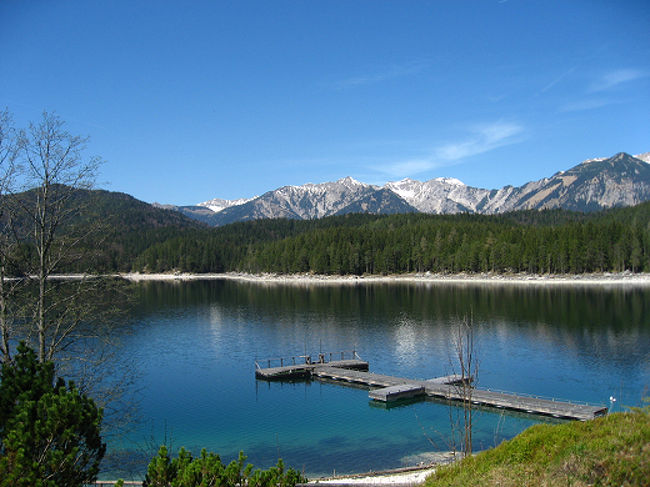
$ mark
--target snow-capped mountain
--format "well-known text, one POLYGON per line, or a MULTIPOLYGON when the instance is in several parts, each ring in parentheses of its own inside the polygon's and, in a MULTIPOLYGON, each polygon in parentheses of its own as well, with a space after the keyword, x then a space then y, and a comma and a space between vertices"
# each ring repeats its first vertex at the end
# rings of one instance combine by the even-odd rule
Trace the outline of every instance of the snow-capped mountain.
POLYGON ((427 213, 442 214, 465 212, 475 212, 477 206, 485 196, 486 190, 470 187, 455 178, 437 178, 422 182, 406 178, 397 182, 388 182, 385 187, 396 193, 411 205, 421 212, 427 213))
POLYGON ((463 212, 491 214, 517 210, 559 208, 587 211, 618 206, 629 206, 650 199, 650 195, 648 191, 650 166, 640 161, 650 162, 650 152, 634 157, 621 153, 611 158, 595 158, 586 160, 568 171, 561 171, 550 177, 528 183, 519 187, 507 186, 497 190, 470 187, 453 178, 438 178, 423 182, 406 179, 401 181, 388 183, 386 186, 420 211, 427 213, 454 213, 463 212))
POLYGON ((624 153, 620 153, 610 158, 587 160, 566 171, 561 171, 550 177, 528 183, 520 187, 505 187, 495 193, 479 210, 483 213, 498 213, 516 210, 543 209, 561 208, 578 211, 594 211, 619 206, 631 206, 650 199, 650 165, 639 159, 624 153))
POLYGON ((283 218, 306 219, 320 218, 338 213, 350 204, 378 190, 374 186, 357 181, 349 176, 338 181, 318 184, 309 183, 301 186, 286 186, 266 193, 257 198, 242 205, 227 208, 217 213, 215 221, 220 225, 233 222, 265 218, 283 218))
POLYGON ((416 212, 443 214, 466 212, 470 213, 493 214, 519 210, 561 208, 579 211, 591 211, 618 206, 631 206, 650 199, 650 152, 633 157, 623 152, 612 157, 589 159, 566 171, 561 171, 547 178, 529 182, 519 187, 507 186, 500 189, 487 189, 471 187, 454 178, 436 178, 425 182, 409 179, 388 183, 382 187, 366 184, 349 177, 333 182, 283 187, 249 200, 211 200, 194 207, 178 207, 179 211, 213 225, 223 225, 232 222, 266 218, 314 219, 332 215, 359 212, 379 214, 416 212))
POLYGON ((251 198, 241 198, 233 200, 227 200, 216 198, 197 204, 197 206, 205 207, 211 210, 212 212, 217 213, 227 208, 234 206, 238 206, 244 204, 257 198, 259 196, 255 196, 251 198))

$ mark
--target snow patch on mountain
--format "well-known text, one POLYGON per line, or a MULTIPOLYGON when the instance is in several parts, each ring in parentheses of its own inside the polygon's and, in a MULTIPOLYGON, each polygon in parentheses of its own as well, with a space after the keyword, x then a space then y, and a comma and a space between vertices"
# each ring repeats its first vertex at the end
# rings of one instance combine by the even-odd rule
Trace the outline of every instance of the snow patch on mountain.
POLYGON ((227 208, 234 206, 242 205, 257 198, 259 196, 255 196, 251 198, 243 198, 232 200, 228 200, 216 198, 197 204, 197 206, 205 207, 211 210, 216 213, 220 212, 227 208))
POLYGON ((599 158, 593 158, 582 161, 580 164, 588 164, 594 162, 600 162, 605 160, 608 158, 604 158, 603 157, 599 158))
POLYGON ((423 182, 407 178, 380 186, 367 184, 350 177, 318 184, 310 183, 298 186, 285 186, 251 199, 228 200, 214 199, 198 205, 215 212, 213 225, 221 225, 233 222, 264 218, 312 219, 352 212, 388 213, 417 211, 436 214, 470 213, 493 214, 519 210, 559 208, 588 211, 617 206, 633 205, 650 199, 650 152, 633 157, 621 152, 609 158, 591 158, 565 171, 559 171, 552 176, 518 186, 506 186, 500 189, 485 189, 468 186, 456 178, 440 177, 423 182))
POLYGON ((638 155, 635 155, 634 157, 643 161, 647 163, 650 163, 650 152, 646 152, 638 155))
POLYGON ((286 186, 262 195, 256 202, 264 213, 272 213, 278 210, 288 217, 293 218, 307 219, 320 218, 336 213, 355 201, 365 196, 377 188, 374 186, 360 182, 350 177, 346 177, 336 181, 316 184, 310 183, 299 186, 286 186))
POLYGON ((400 181, 387 183, 385 187, 397 194, 412 206, 422 212, 429 213, 454 213, 466 211, 472 211, 472 207, 479 202, 487 190, 483 190, 467 186, 459 180, 454 178, 437 178, 422 182, 407 178, 400 181))

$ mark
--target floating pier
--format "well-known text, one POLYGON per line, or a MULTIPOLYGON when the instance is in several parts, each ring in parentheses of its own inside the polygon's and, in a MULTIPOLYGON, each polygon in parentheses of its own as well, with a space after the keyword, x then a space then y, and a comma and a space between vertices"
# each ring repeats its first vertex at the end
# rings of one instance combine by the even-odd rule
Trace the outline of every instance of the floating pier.
POLYGON ((369 397, 374 400, 385 402, 389 402, 404 399, 412 398, 422 396, 426 393, 424 387, 412 384, 402 384, 378 389, 371 390, 369 393, 369 397))
POLYGON ((307 378, 311 378, 314 373, 314 369, 325 365, 346 370, 369 371, 369 366, 368 362, 362 360, 354 350, 352 351, 344 351, 336 353, 320 353, 314 357, 310 355, 293 356, 287 359, 283 358, 276 358, 266 359, 262 361, 255 361, 255 368, 256 378, 270 381, 277 380, 294 380, 307 378))
POLYGON ((470 401, 474 405, 522 412, 530 414, 550 416, 558 418, 584 421, 606 414, 607 407, 583 404, 478 388, 462 386, 463 378, 457 375, 439 377, 427 380, 419 380, 369 373, 369 363, 362 360, 355 351, 332 354, 318 354, 315 361, 311 356, 306 355, 285 359, 269 359, 255 362, 257 379, 266 380, 288 380, 311 379, 361 385, 370 388, 369 396, 373 401, 390 402, 401 399, 426 396, 442 400, 464 402, 470 401))

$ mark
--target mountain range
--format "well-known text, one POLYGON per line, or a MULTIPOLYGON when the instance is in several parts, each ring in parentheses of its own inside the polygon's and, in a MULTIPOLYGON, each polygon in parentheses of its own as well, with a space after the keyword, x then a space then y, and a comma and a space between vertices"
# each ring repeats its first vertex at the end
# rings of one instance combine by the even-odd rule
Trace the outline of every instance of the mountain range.
POLYGON ((157 205, 164 208, 177 210, 185 215, 213 226, 219 226, 234 222, 268 218, 313 219, 349 213, 387 214, 417 212, 436 214, 470 213, 481 214, 494 214, 520 210, 560 208, 577 211, 592 211, 621 206, 631 206, 650 199, 650 152, 634 156, 624 153, 619 153, 611 157, 586 160, 566 171, 561 171, 551 176, 516 187, 508 186, 498 189, 488 189, 471 187, 454 178, 437 178, 422 182, 408 178, 381 186, 366 184, 347 177, 331 182, 282 187, 253 198, 233 200, 214 199, 191 206, 157 205))

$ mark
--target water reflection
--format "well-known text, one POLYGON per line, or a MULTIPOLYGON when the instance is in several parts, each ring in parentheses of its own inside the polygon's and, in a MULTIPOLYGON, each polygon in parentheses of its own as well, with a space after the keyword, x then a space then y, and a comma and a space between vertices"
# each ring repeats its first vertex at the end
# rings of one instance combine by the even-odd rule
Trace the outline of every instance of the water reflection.
MULTIPOLYGON (((559 287, 363 283, 341 286, 262 285, 224 281, 144 282, 135 287, 139 302, 133 314, 134 333, 123 338, 127 351, 139 365, 143 391, 141 411, 144 426, 132 434, 131 445, 147 437, 164 438, 164 427, 174 438, 174 445, 197 449, 205 446, 230 460, 242 448, 256 466, 274 465, 279 451, 288 463, 313 474, 365 470, 400 466, 401 459, 432 450, 431 437, 444 450, 450 431, 448 406, 427 402, 386 410, 368 407, 367 391, 320 383, 260 384, 254 380, 253 365, 255 359, 356 348, 374 372, 417 378, 428 378, 453 372, 452 337, 459 321, 470 318, 475 326, 479 360, 479 384, 485 387, 577 400, 606 402, 611 394, 620 399, 616 404, 638 405, 650 371, 650 289, 559 287)), ((512 436, 537 420, 509 415, 506 419, 492 412, 481 412, 476 428, 477 446, 491 447, 494 441, 512 436)), ((123 449, 113 446, 116 456, 123 449)))
MULTIPOLYGON (((356 346, 368 353, 368 336, 382 335, 386 345, 393 348, 391 354, 408 363, 407 357, 425 353, 437 355, 447 349, 454 322, 470 316, 477 327, 479 341, 502 350, 517 342, 541 344, 549 356, 557 349, 591 365, 606 361, 648 369, 648 330, 650 326, 650 295, 647 289, 615 287, 608 289, 597 289, 586 287, 554 287, 416 284, 363 284, 340 286, 319 286, 265 285, 219 281, 177 283, 147 282, 140 285, 141 301, 140 313, 163 313, 167 310, 209 307, 209 323, 217 330, 226 322, 240 325, 240 339, 244 338, 250 327, 274 340, 263 341, 257 351, 260 355, 294 353, 321 348, 334 349, 356 346)), ((492 353, 483 346, 485 355, 492 353)))

